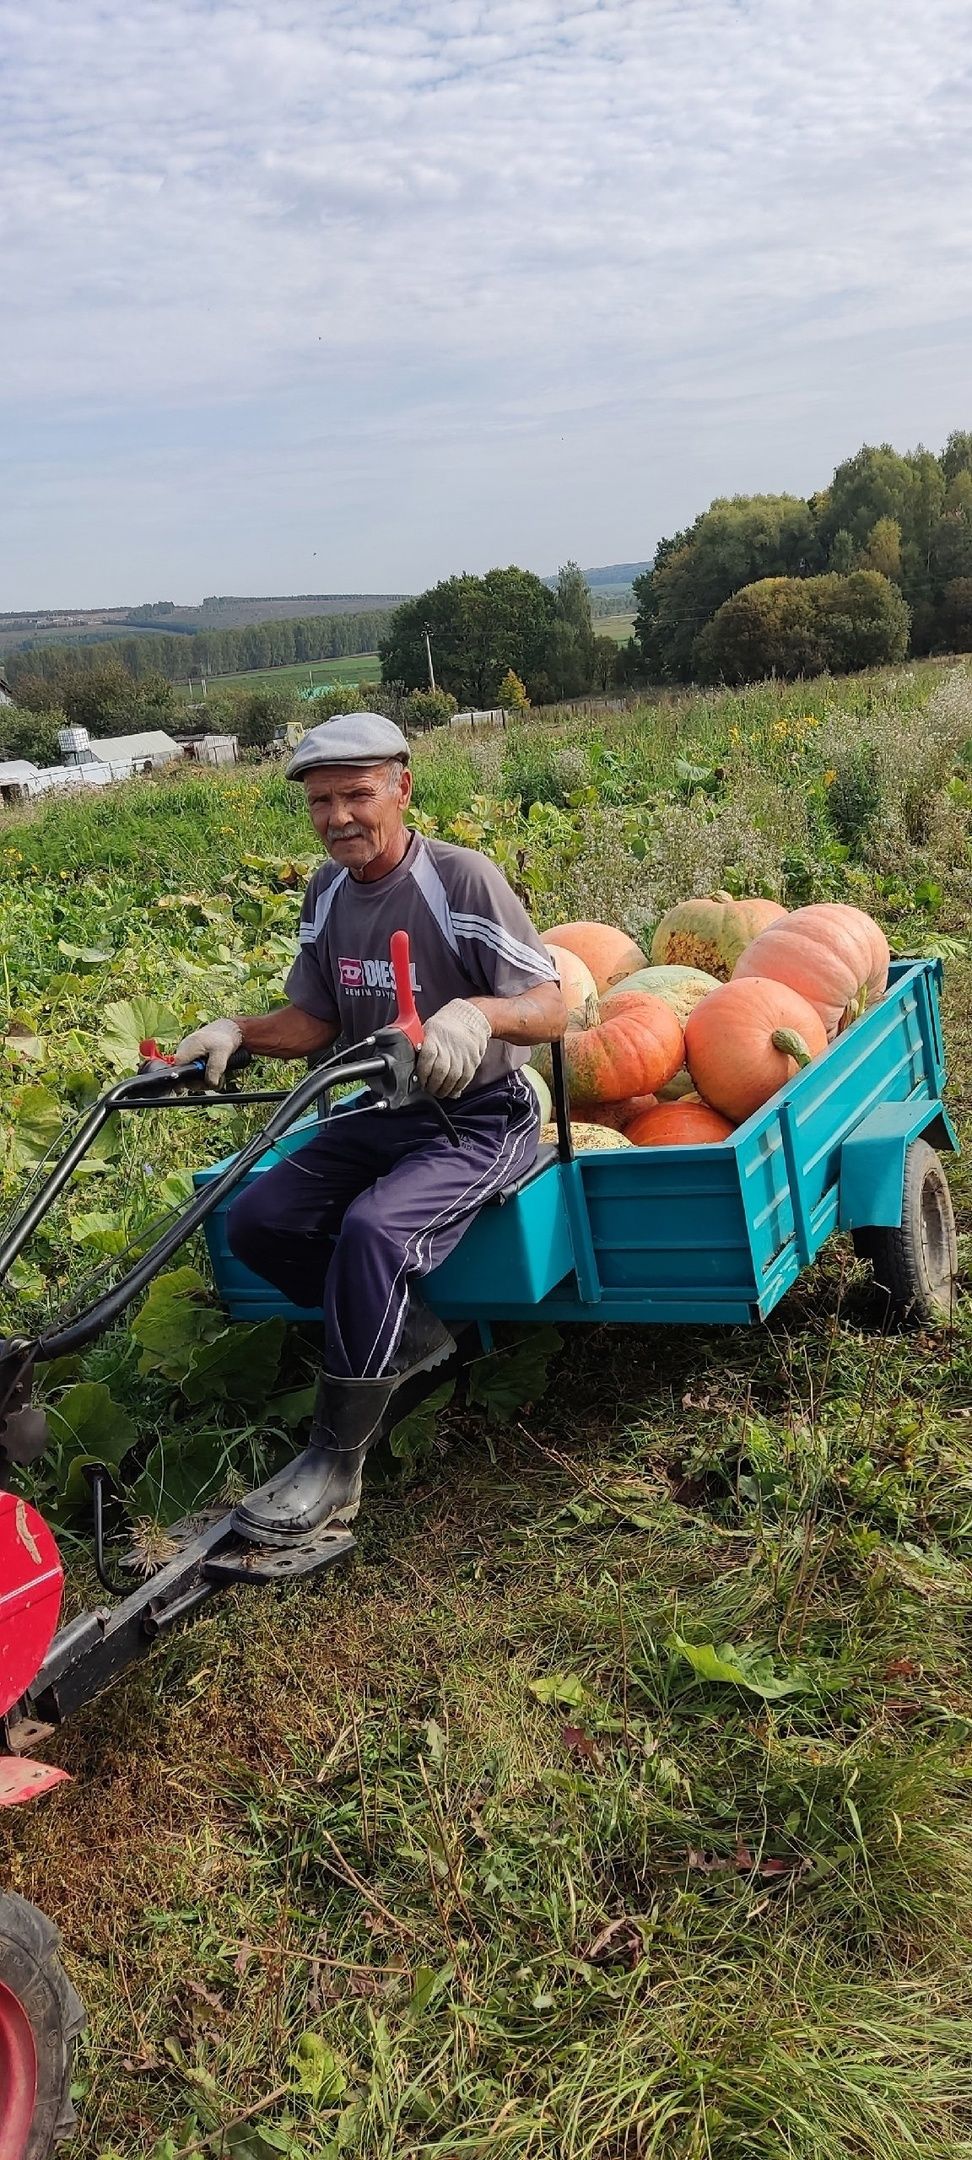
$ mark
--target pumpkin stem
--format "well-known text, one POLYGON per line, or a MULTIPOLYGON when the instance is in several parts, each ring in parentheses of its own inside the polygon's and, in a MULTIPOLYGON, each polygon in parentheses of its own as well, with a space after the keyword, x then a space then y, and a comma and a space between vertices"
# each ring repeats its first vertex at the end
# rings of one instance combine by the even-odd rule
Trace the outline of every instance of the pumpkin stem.
POLYGON ((785 1027, 774 1030, 771 1040, 774 1048, 792 1057, 800 1068, 811 1062, 812 1054, 803 1037, 795 1030, 785 1027))

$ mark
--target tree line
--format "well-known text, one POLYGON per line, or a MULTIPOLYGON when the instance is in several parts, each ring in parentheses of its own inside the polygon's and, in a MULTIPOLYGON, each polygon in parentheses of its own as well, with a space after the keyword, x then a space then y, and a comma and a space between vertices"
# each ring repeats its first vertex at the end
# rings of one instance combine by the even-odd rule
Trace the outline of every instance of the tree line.
POLYGON ((770 672, 793 674, 863 666, 941 650, 972 649, 972 432, 954 431, 940 456, 922 448, 901 454, 888 445, 866 446, 837 467, 830 486, 806 499, 781 494, 716 499, 688 528, 660 541, 651 569, 635 580, 637 645, 650 680, 741 680, 770 672))
MULTIPOLYGON (((191 634, 167 633, 111 639, 109 650, 135 682, 158 677, 172 683, 184 682, 191 676, 208 678, 293 664, 318 662, 374 650, 390 625, 392 610, 375 610, 362 613, 278 619, 231 629, 198 631, 191 634)), ((46 686, 48 704, 62 704, 61 685, 83 668, 96 672, 106 665, 106 640, 87 643, 26 646, 4 656, 4 673, 20 703, 24 703, 23 688, 39 683, 46 686)))

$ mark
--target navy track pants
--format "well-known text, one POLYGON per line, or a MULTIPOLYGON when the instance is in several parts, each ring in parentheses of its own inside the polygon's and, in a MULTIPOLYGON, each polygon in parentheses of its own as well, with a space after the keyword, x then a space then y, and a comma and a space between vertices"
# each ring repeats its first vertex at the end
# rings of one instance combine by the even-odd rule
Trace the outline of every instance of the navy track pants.
POLYGON ((429 1272, 448 1256, 486 1199, 529 1167, 536 1154, 540 1121, 537 1097, 530 1083, 517 1074, 444 1105, 461 1139, 456 1148, 424 1105, 335 1116, 302 1149, 251 1180, 230 1209, 226 1231, 233 1254, 299 1307, 324 1310, 326 1370, 341 1377, 379 1378, 392 1360, 406 1315, 411 1280, 429 1272))

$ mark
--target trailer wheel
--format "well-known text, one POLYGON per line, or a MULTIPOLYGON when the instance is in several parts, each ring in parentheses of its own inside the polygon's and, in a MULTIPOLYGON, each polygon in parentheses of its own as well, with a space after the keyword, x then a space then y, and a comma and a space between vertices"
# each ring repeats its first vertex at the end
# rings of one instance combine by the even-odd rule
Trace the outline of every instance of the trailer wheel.
POLYGON ((951 1196, 939 1154, 921 1137, 910 1144, 905 1157, 901 1225, 894 1227, 867 1226, 852 1233, 857 1256, 871 1261, 874 1277, 899 1317, 937 1325, 952 1317, 958 1281, 958 1248, 951 1196))
POLYGON ((56 2142, 70 2135, 75 2123, 70 2087, 75 2042, 84 2022, 83 2005, 60 1964, 58 1932, 51 1921, 17 1894, 0 1895, 0 2153, 4 2160, 46 2160, 56 2142))

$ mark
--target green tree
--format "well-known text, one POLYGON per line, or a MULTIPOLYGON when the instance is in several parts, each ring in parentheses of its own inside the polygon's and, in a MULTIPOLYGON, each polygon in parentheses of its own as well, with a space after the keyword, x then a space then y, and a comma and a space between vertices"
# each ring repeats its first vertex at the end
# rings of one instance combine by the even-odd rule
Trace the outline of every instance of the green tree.
POLYGON ((898 520, 887 517, 877 519, 871 530, 860 564, 860 568, 869 568, 892 580, 899 581, 901 574, 901 554, 902 532, 898 520))
POLYGON ((942 614, 942 628, 945 645, 953 651, 972 651, 972 576, 963 576, 950 581, 944 588, 942 614))
POLYGON ((947 484, 951 484, 961 474, 972 474, 972 432, 956 430, 950 434, 941 458, 943 475, 947 484))
POLYGON ((888 664, 903 659, 907 653, 910 613, 900 588, 875 570, 860 570, 843 579, 828 575, 811 581, 824 666, 836 672, 888 664))
POLYGON ((257 690, 242 694, 237 704, 234 731, 238 737, 241 747, 266 751, 296 719, 305 719, 314 708, 301 705, 293 691, 282 687, 257 690))
POLYGON ((423 731, 446 724, 457 709, 456 698, 450 693, 442 689, 413 691, 402 702, 402 725, 406 734, 423 731))
POLYGON ((843 575, 848 574, 858 566, 859 550, 852 535, 844 528, 840 528, 835 534, 830 547, 828 567, 834 572, 843 575))
POLYGON ((380 647, 383 681, 412 691, 427 686, 426 629, 430 639, 437 683, 453 694, 461 707, 493 706, 498 700, 499 683, 511 666, 533 695, 536 682, 544 679, 549 639, 557 617, 556 598, 535 574, 511 566, 489 571, 483 578, 466 575, 450 578, 397 608, 380 647))
POLYGON ((790 496, 755 496, 716 500, 688 532, 660 544, 651 570, 634 581, 638 607, 635 629, 650 674, 659 679, 690 679, 694 670, 696 640, 715 612, 732 593, 765 577, 808 574, 822 565, 810 504, 790 496))
POLYGON ((302 703, 301 713, 309 727, 334 717, 366 709, 360 688, 354 684, 343 685, 339 684, 302 703))
POLYGON ((820 580, 773 577, 746 585, 724 602, 696 641, 696 661, 703 679, 733 683, 756 680, 774 674, 788 678, 820 671, 824 664, 812 589, 820 580))
POLYGON ((594 686, 605 693, 615 682, 619 648, 614 639, 603 635, 596 635, 594 641, 592 677, 594 686))
POLYGON ((723 604, 698 641, 699 664, 708 679, 735 683, 774 674, 787 678, 829 670, 841 672, 898 661, 907 652, 909 612, 901 591, 881 573, 862 569, 842 578, 831 572, 807 579, 762 580, 739 591, 723 604))
POLYGON ((68 725, 64 711, 53 709, 38 711, 6 706, 0 709, 0 757, 4 760, 25 760, 41 768, 61 764, 63 760, 58 740, 59 731, 68 725))

